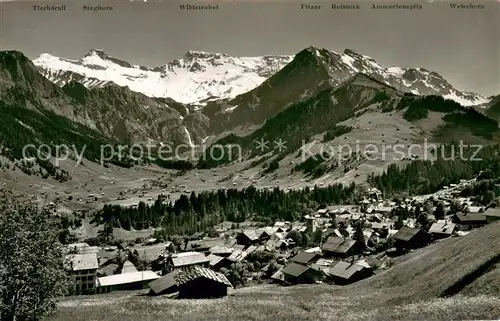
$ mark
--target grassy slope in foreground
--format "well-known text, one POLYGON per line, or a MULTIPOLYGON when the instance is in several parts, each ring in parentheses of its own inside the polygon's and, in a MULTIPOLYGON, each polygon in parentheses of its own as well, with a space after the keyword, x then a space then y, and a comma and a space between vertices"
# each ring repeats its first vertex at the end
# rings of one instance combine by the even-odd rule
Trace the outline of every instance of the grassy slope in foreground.
POLYGON ((465 288, 465 293, 471 293, 470 289, 474 288, 475 298, 460 294, 442 299, 443 293, 461 282, 465 276, 473 272, 486 262, 500 254, 500 222, 472 232, 467 236, 448 239, 398 259, 399 263, 388 270, 351 286, 342 287, 326 285, 285 287, 265 286, 235 290, 234 295, 227 298, 214 300, 172 300, 160 297, 155 298, 108 295, 61 302, 61 310, 52 320, 148 320, 270 320, 372 320, 408 320, 497 319, 500 315, 500 293, 482 293, 480 278, 469 283, 465 288))

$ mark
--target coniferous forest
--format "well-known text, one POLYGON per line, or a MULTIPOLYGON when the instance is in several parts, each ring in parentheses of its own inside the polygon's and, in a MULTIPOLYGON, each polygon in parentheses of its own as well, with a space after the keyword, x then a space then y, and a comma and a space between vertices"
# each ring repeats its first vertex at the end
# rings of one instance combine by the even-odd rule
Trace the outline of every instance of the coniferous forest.
POLYGON ((500 156, 498 152, 500 149, 500 145, 483 146, 478 152, 478 147, 463 147, 464 152, 461 158, 458 144, 449 144, 443 146, 435 152, 435 161, 427 160, 416 160, 402 167, 392 163, 382 175, 370 175, 367 181, 388 195, 405 192, 411 195, 427 194, 433 193, 450 184, 457 183, 462 179, 470 179, 477 175, 482 171, 488 170, 494 177, 500 177, 500 156))
POLYGON ((309 214, 309 209, 332 204, 344 204, 353 203, 357 197, 357 186, 353 183, 347 186, 340 184, 323 187, 308 188, 286 192, 282 189, 276 188, 271 190, 257 189, 253 186, 240 190, 232 189, 198 193, 192 192, 190 196, 184 194, 174 202, 165 203, 162 197, 158 198, 153 205, 149 206, 142 202, 136 207, 124 208, 118 205, 107 205, 99 212, 97 217, 100 222, 110 224, 114 227, 120 227, 127 230, 134 229, 138 230, 153 227, 162 227, 161 231, 167 235, 177 234, 182 235, 188 235, 205 230, 223 221, 240 222, 250 219, 255 221, 270 222, 277 220, 284 220, 293 221, 299 219, 305 214, 309 214))

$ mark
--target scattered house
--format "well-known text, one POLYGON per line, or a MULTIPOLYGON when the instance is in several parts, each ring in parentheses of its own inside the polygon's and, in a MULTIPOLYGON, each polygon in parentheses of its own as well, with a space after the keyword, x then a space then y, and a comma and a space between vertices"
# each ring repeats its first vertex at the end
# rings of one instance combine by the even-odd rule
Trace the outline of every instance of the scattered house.
POLYGON ((190 240, 186 245, 184 249, 184 251, 188 252, 192 252, 193 251, 205 253, 205 252, 209 252, 210 248, 210 245, 206 243, 199 240, 190 240))
POLYGON ((255 246, 250 246, 245 250, 239 249, 235 249, 233 252, 227 259, 232 262, 238 262, 243 260, 251 253, 257 250, 257 247, 255 246))
POLYGON ((240 244, 245 246, 246 247, 257 244, 259 243, 259 239, 260 235, 258 234, 256 230, 244 230, 239 233, 236 237, 237 244, 240 244))
POLYGON ((69 254, 65 257, 68 261, 67 269, 75 279, 75 281, 71 290, 72 294, 87 294, 95 292, 96 285, 98 264, 97 253, 93 253, 75 254, 69 254))
POLYGON ((175 276, 182 272, 179 270, 174 270, 166 275, 149 283, 148 286, 150 289, 149 295, 159 295, 170 294, 174 293, 178 291, 178 287, 175 276))
POLYGON ((157 239, 155 238, 150 238, 146 240, 145 243, 147 245, 152 245, 158 243, 157 239))
POLYGON ((114 291, 118 291, 133 290, 143 289, 153 280, 159 279, 161 277, 159 275, 151 271, 140 271, 134 272, 121 274, 117 274, 98 278, 98 293, 106 293, 114 291))
POLYGON ((456 231, 457 227, 457 225, 453 223, 446 220, 439 220, 435 223, 433 223, 429 230, 429 233, 436 239, 445 238, 451 236, 456 231))
POLYGON ((210 270, 210 269, 198 266, 194 266, 193 268, 183 271, 175 276, 174 277, 178 287, 178 298, 183 299, 195 299, 218 298, 227 296, 227 288, 232 286, 228 279, 221 273, 210 270))
POLYGON ((500 208, 498 207, 496 208, 489 208, 483 213, 482 213, 486 218, 487 222, 489 223, 500 220, 500 208))
POLYGON ((420 248, 429 244, 429 235, 425 231, 418 228, 413 228, 404 226, 396 233, 392 237, 395 242, 395 247, 399 250, 407 250, 420 248))
POLYGON ((296 263, 292 262, 285 267, 282 271, 284 275, 284 281, 288 283, 295 284, 305 284, 314 283, 320 279, 322 273, 310 267, 306 266, 296 263))
POLYGON ((263 227, 265 228, 258 229, 256 232, 259 237, 259 240, 262 244, 262 242, 266 242, 268 240, 272 237, 273 237, 277 230, 272 227, 263 227))
POLYGON ((321 256, 316 252, 308 252, 302 251, 298 253, 298 254, 291 258, 291 262, 292 262, 307 266, 316 262, 321 256))
POLYGON ((276 232, 280 233, 281 232, 287 232, 289 229, 289 224, 286 222, 275 222, 274 227, 275 229, 276 227, 276 232))
POLYGON ((292 225, 291 230, 295 230, 301 232, 301 233, 306 231, 307 227, 306 227, 305 223, 301 222, 293 222, 292 225))
POLYGON ((467 231, 472 230, 472 229, 481 227, 487 224, 487 220, 485 215, 484 214, 468 213, 466 214, 458 213, 454 215, 452 219, 453 223, 457 224, 459 228, 460 231, 467 231))
POLYGON ((210 261, 203 253, 195 252, 183 252, 181 253, 175 253, 170 255, 167 259, 165 264, 165 268, 166 272, 170 272, 177 269, 184 270, 191 268, 197 265, 205 267, 208 267, 210 261))
POLYGON ((353 262, 351 263, 343 261, 339 261, 333 266, 328 269, 328 274, 334 282, 336 284, 343 285, 352 283, 368 277, 373 274, 372 269, 366 265, 353 262))
POLYGON ((371 222, 371 226, 372 230, 378 234, 379 236, 384 238, 388 237, 391 224, 389 223, 371 222))
POLYGON ((321 251, 322 250, 325 257, 329 257, 344 258, 355 254, 355 247, 356 241, 352 239, 345 237, 339 238, 331 235, 321 247, 321 251))
POLYGON ((325 208, 326 209, 321 209, 317 210, 317 214, 321 215, 319 216, 324 216, 326 215, 328 210, 325 208))

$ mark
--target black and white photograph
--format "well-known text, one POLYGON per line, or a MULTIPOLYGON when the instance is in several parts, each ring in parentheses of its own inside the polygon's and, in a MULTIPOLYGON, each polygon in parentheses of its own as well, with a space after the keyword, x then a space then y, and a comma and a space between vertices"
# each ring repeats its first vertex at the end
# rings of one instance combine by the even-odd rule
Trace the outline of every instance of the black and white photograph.
POLYGON ((500 320, 500 1, 391 0, 387 1, 183 0, 0 0, 0 321, 327 320, 500 320))

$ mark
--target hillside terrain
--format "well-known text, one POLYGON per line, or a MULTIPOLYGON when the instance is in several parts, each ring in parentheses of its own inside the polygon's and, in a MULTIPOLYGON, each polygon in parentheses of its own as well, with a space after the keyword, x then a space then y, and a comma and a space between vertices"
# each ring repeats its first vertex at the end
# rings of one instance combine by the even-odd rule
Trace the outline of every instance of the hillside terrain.
POLYGON ((451 238, 411 253, 394 261, 393 266, 377 275, 349 286, 329 286, 325 285, 281 287, 266 286, 237 289, 226 299, 212 300, 173 300, 166 298, 143 298, 139 296, 127 294, 116 294, 67 300, 60 303, 60 313, 50 320, 85 320, 105 317, 110 320, 133 320, 139 317, 144 320, 156 320, 167 317, 173 320, 267 320, 270 314, 278 320, 300 319, 305 320, 419 320, 426 319, 439 320, 462 319, 497 319, 500 315, 500 294, 483 285, 486 277, 498 275, 498 267, 494 267, 500 260, 500 243, 494 241, 500 238, 500 223, 478 229, 463 237, 451 238))

